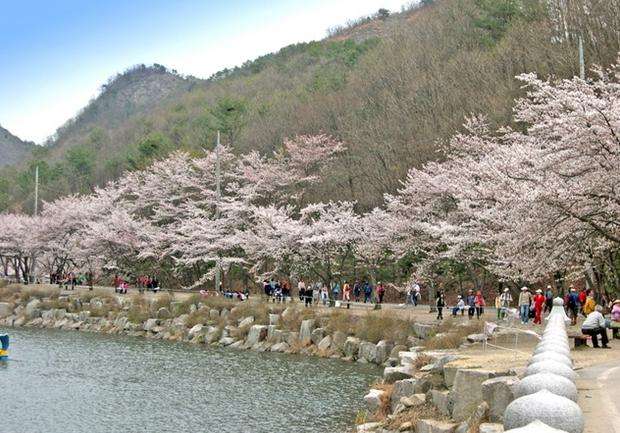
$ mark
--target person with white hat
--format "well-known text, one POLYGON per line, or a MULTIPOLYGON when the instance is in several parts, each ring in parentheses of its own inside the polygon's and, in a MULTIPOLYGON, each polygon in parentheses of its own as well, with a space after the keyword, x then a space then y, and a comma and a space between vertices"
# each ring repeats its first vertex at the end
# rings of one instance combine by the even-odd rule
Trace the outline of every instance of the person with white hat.
POLYGON ((521 288, 521 292, 519 296, 519 306, 520 316, 522 324, 527 324, 529 320, 529 316, 530 308, 532 302, 532 298, 531 294, 526 286, 521 288))
POLYGON ((500 297, 501 309, 501 318, 503 319, 505 316, 508 309, 509 309, 513 299, 510 292, 509 288, 505 288, 503 292, 500 297))
POLYGON ((536 294, 533 299, 535 314, 534 324, 542 324, 542 318, 543 306, 545 302, 545 298, 542 289, 536 290, 536 294))

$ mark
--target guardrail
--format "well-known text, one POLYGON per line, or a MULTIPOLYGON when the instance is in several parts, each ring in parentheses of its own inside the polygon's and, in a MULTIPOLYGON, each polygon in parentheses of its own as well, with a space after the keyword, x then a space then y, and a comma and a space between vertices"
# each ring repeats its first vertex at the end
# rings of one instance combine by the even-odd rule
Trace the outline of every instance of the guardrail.
POLYGON ((564 301, 560 298, 556 298, 540 343, 536 347, 524 377, 515 388, 515 396, 519 396, 506 408, 504 416, 504 428, 507 433, 550 433, 554 432, 583 433, 584 427, 584 416, 577 402, 577 389, 575 383, 577 375, 574 371, 571 357, 566 325, 569 320, 564 310, 564 301))

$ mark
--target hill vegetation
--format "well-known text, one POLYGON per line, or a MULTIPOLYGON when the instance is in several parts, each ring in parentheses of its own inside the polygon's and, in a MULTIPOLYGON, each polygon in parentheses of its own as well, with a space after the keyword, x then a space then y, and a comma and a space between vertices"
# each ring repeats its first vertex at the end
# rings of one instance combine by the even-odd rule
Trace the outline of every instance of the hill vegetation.
POLYGON ((3 166, 17 163, 23 160, 32 149, 34 143, 25 142, 12 134, 7 129, 0 127, 0 167, 3 166))
POLYGON ((579 73, 577 38, 583 36, 587 64, 609 65, 616 60, 620 45, 619 1, 465 0, 428 0, 392 16, 382 12, 344 28, 333 29, 326 40, 292 45, 234 68, 221 71, 206 80, 182 76, 159 65, 135 67, 112 79, 79 115, 58 130, 45 147, 37 147, 26 161, 0 171, 0 209, 31 211, 33 166, 40 166, 42 199, 48 200, 70 193, 87 193, 96 186, 121 176, 124 171, 144 168, 179 148, 196 154, 213 147, 216 129, 223 131, 223 141, 239 153, 251 150, 271 154, 287 136, 325 132, 345 142, 348 149, 325 169, 324 180, 308 194, 308 200, 355 200, 361 211, 381 204, 383 195, 398 189, 409 168, 442 158, 442 144, 458 130, 471 113, 488 113, 491 126, 510 123, 512 100, 523 93, 515 75, 533 71, 544 77, 570 77, 579 73))

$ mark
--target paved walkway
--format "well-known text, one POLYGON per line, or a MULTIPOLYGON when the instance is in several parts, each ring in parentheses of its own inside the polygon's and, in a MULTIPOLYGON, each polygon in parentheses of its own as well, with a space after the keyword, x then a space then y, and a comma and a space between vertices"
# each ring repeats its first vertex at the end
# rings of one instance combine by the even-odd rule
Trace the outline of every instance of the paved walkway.
MULTIPOLYGON (((615 362, 588 367, 580 371, 580 377, 578 381, 579 393, 579 404, 584 412, 586 423, 584 433, 620 433, 620 360, 615 362)), ((618 340, 614 341, 618 344, 618 340)))

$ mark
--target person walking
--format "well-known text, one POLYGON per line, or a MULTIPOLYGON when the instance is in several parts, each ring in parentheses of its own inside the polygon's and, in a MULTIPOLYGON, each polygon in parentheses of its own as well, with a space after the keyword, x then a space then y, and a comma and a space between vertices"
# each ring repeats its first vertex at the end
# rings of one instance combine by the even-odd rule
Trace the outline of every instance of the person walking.
POLYGON ((383 303, 383 300, 385 292, 385 288, 381 282, 379 282, 376 288, 376 290, 378 298, 378 303, 381 304, 383 303))
POLYGON ((584 316, 584 317, 588 315, 584 313, 583 308, 584 307, 587 300, 587 292, 585 288, 581 290, 578 295, 579 304, 581 311, 581 312, 584 316))
POLYGON ((338 282, 337 282, 333 285, 332 289, 332 293, 334 301, 335 301, 339 300, 340 296, 340 290, 341 292, 340 286, 338 282))
POLYGON ((479 320, 484 313, 484 308, 486 305, 484 298, 481 291, 476 292, 475 301, 476 318, 479 320))
POLYGON ((468 292, 468 295, 466 299, 466 303, 468 307, 468 317, 469 319, 473 319, 474 313, 475 315, 476 305, 476 297, 474 294, 473 290, 470 289, 468 292))
POLYGON ((361 286, 359 282, 360 281, 355 281, 353 289, 354 300, 355 302, 359 302, 361 291, 361 286))
POLYGON ((544 313, 549 313, 552 311, 553 303, 553 296, 554 296, 552 288, 549 284, 544 292, 545 300, 544 313))
POLYGON ((508 310, 511 306, 513 299, 511 294, 509 288, 505 288, 501 296, 500 295, 501 307, 501 319, 505 318, 506 315, 508 310))
POLYGON ((363 288, 364 294, 364 303, 366 303, 371 302, 372 298, 372 293, 373 289, 371 284, 367 281, 365 281, 364 284, 363 288))
POLYGON ((304 281, 300 279, 297 286, 298 288, 298 293, 299 299, 302 303, 303 302, 305 301, 305 297, 306 287, 304 281))
POLYGON ((343 288, 343 299, 347 304, 347 309, 351 308, 350 307, 351 295, 351 287, 347 281, 345 281, 343 288))
POLYGON ((329 296, 328 289, 326 285, 323 285, 320 290, 320 295, 321 301, 324 307, 327 306, 329 298, 329 296))
POLYGON ((593 348, 600 348, 598 341, 598 337, 601 337, 602 348, 607 349, 611 349, 608 345, 609 341, 606 329, 606 320, 602 313, 604 307, 597 305, 594 311, 589 314, 582 325, 582 334, 589 335, 592 337, 593 348))
POLYGON ((538 289, 535 296, 533 300, 535 312, 535 316, 534 323, 539 325, 542 324, 542 319, 543 307, 546 301, 546 297, 543 294, 542 290, 538 289))
POLYGON ((520 317, 522 324, 527 324, 529 321, 529 314, 532 301, 532 297, 531 294, 526 286, 523 286, 519 298, 519 305, 520 317))
POLYGON ((497 321, 502 319, 502 313, 501 293, 502 292, 498 291, 495 298, 494 303, 496 310, 497 321))
POLYGON ((438 294, 436 301, 436 305, 438 313, 437 316, 437 320, 443 320, 443 309, 445 306, 445 300, 444 295, 442 291, 441 290, 438 294))
POLYGON ((571 286, 570 291, 567 297, 567 301, 566 303, 569 315, 571 319, 571 325, 574 326, 576 325, 579 312, 580 308, 579 297, 574 287, 571 286))
POLYGON ((412 283, 409 291, 410 303, 414 305, 414 307, 417 306, 417 305, 419 301, 420 287, 418 282, 414 280, 412 283))

